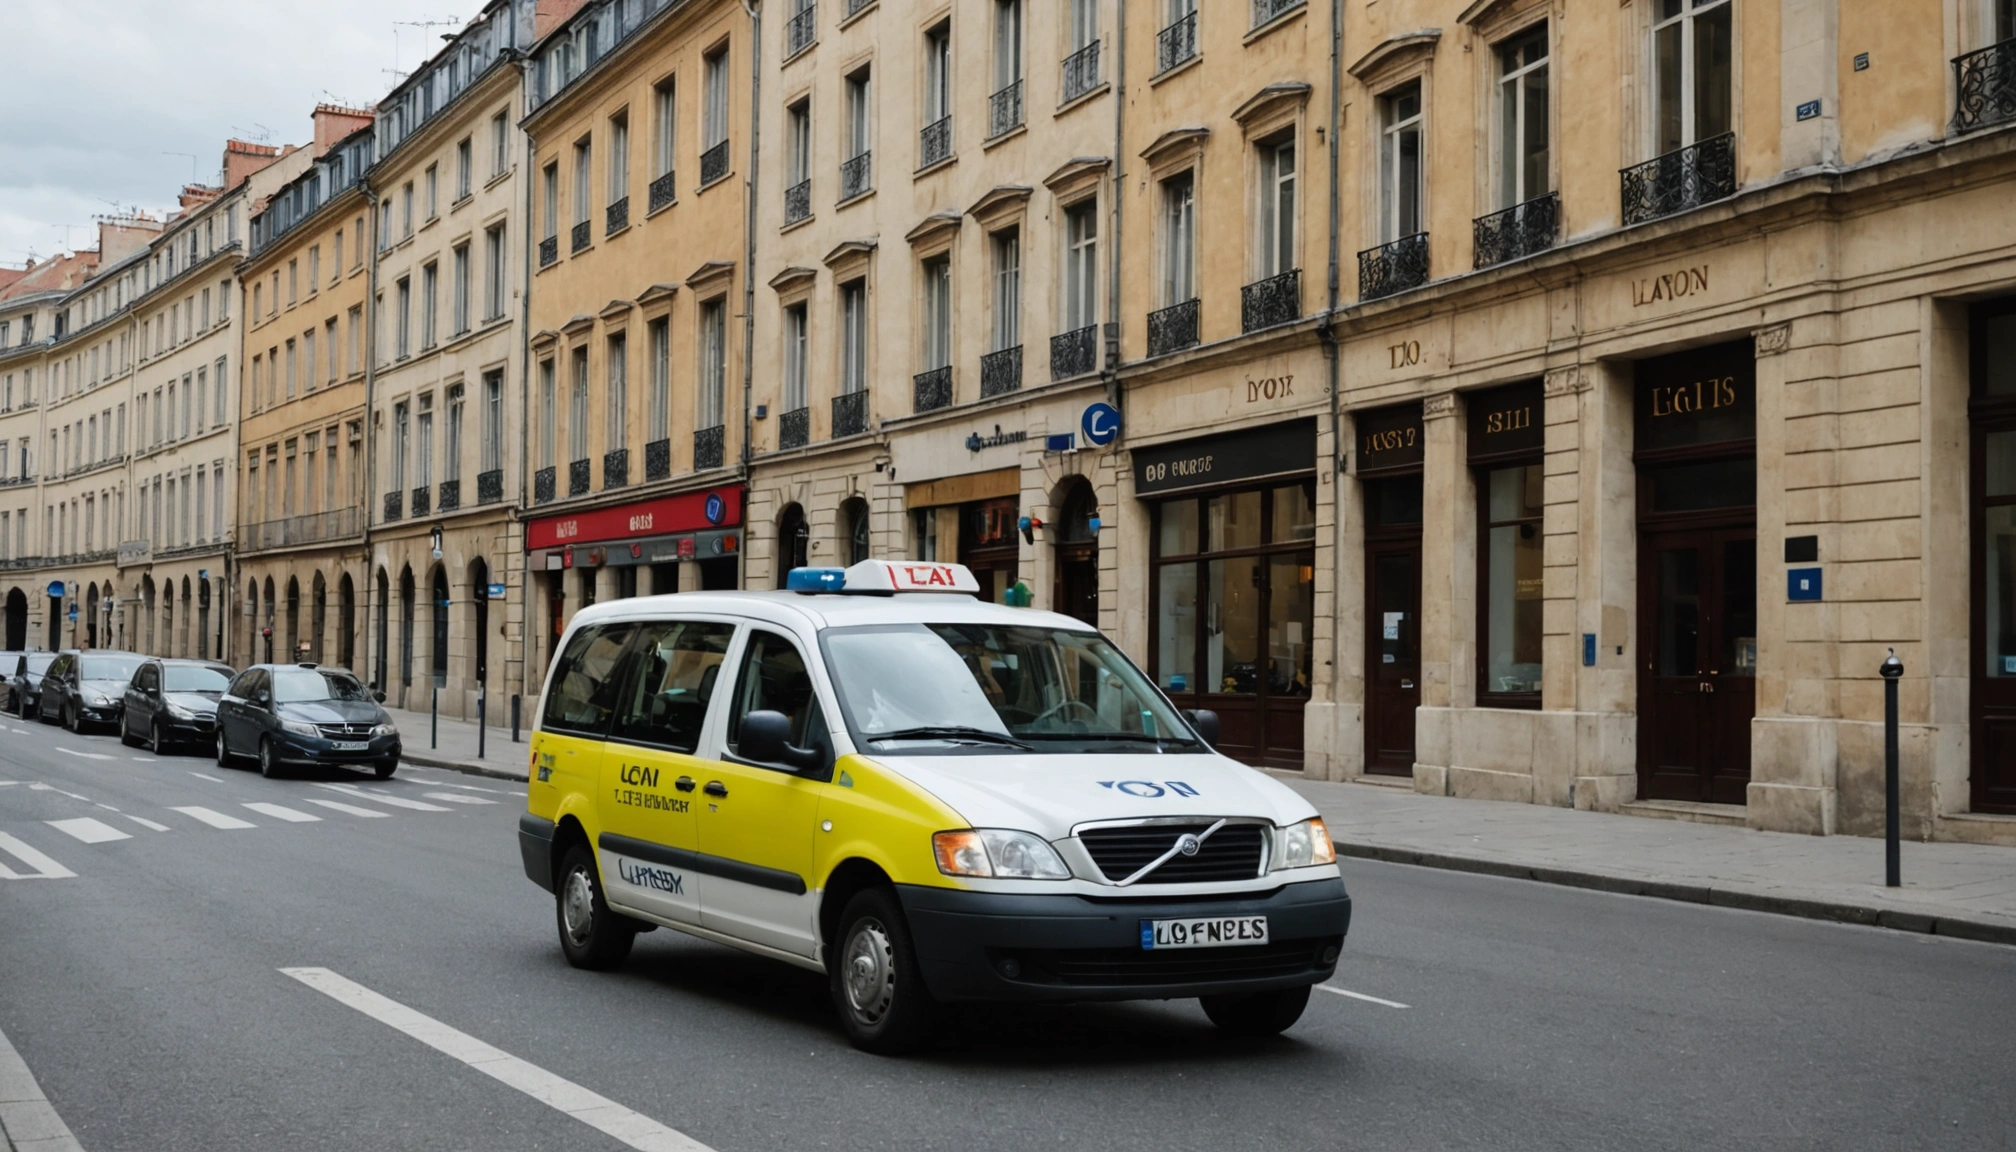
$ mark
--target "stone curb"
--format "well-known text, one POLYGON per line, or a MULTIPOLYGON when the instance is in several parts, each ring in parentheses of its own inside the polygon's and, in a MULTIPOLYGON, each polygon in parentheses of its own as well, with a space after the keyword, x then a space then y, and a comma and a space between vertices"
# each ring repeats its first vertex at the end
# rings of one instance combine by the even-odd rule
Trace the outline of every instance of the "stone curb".
POLYGON ((1541 882, 1555 885, 1921 933, 2016 946, 2016 925, 1753 892, 1702 885, 1667 882, 1374 845, 1337 842, 1337 852, 1348 857, 1541 882))
POLYGON ((401 750, 401 762, 459 772, 467 774, 524 783, 529 779, 525 775, 478 762, 453 760, 440 756, 401 750))

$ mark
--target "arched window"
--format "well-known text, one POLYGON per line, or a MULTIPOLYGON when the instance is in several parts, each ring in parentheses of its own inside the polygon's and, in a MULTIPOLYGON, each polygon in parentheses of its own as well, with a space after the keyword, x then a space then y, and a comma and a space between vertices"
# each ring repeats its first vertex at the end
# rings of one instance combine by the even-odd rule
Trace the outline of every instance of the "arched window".
POLYGON ((784 588, 789 572, 794 569, 808 566, 809 540, 809 527, 802 507, 794 502, 784 509, 778 520, 778 565, 776 587, 784 588))
POLYGON ((870 533, 868 508, 865 501, 857 497, 847 500, 841 507, 841 523, 844 535, 845 561, 849 566, 871 558, 870 533))

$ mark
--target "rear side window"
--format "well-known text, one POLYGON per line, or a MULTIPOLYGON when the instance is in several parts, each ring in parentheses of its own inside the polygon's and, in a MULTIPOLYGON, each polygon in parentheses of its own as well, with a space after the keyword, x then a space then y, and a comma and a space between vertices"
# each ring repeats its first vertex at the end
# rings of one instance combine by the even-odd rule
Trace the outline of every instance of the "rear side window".
POLYGON ((598 736, 605 734, 621 687, 618 676, 621 660, 633 627, 627 624, 583 628, 575 633, 557 663, 547 697, 540 729, 598 736))
POLYGON ((734 629, 733 624, 701 621, 672 621, 645 625, 638 658, 638 672, 629 685, 613 735, 616 739, 689 753, 696 749, 734 629))

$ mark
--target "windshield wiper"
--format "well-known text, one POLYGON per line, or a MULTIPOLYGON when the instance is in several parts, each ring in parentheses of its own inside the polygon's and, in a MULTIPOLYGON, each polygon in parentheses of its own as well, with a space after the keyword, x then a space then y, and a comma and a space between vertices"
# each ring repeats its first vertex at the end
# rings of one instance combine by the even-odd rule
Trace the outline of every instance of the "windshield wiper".
POLYGON ((1024 733, 1028 739, 1104 742, 1119 742, 1149 744, 1159 747, 1168 746, 1190 747, 1199 744, 1197 740, 1187 737, 1149 735, 1141 733, 1107 732, 1073 733, 1063 732, 1024 733))
POLYGON ((873 742, 900 740, 961 740, 1002 745, 1032 751, 1032 746, 1010 735, 974 727, 960 726, 926 726, 903 729, 891 732, 868 734, 867 739, 873 742))

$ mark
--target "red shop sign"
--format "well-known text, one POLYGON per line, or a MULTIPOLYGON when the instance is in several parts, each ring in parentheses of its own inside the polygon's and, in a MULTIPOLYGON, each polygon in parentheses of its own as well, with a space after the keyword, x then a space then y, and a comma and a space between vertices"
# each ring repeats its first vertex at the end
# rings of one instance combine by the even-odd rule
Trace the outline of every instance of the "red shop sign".
POLYGON ((737 527, 742 523, 742 490, 738 487, 726 487, 564 516, 534 519, 527 524, 527 550, 737 527))

